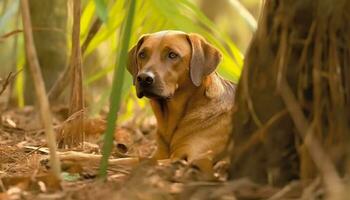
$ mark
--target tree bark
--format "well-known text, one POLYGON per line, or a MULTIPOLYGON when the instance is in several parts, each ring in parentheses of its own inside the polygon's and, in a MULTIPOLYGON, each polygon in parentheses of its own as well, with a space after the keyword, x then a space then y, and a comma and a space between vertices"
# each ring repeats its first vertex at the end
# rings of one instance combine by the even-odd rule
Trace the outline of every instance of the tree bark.
MULTIPOLYGON (((32 15, 33 35, 35 44, 41 69, 45 83, 46 89, 47 91, 51 87, 61 71, 63 70, 67 63, 67 0, 30 0, 29 2, 31 17, 32 15)), ((33 94, 32 96, 33 86, 32 81, 29 76, 26 76, 26 102, 30 104, 34 103, 33 94)))
POLYGON ((266 2, 258 27, 246 56, 244 68, 238 87, 236 95, 231 148, 231 160, 230 178, 249 177, 258 183, 269 183, 275 185, 282 185, 293 179, 301 178, 305 179, 314 178, 318 170, 326 181, 328 176, 333 180, 338 180, 338 174, 343 174, 347 160, 347 145, 349 144, 350 122, 350 31, 348 10, 350 9, 350 2, 345 0, 290 0, 284 1, 272 0, 266 2), (285 94, 288 89, 291 93, 285 94))

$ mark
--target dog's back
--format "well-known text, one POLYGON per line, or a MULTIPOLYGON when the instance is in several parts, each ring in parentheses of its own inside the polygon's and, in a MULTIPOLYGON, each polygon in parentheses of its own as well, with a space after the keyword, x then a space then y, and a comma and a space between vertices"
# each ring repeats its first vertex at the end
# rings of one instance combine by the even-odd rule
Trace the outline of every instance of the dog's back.
POLYGON ((226 148, 227 142, 232 129, 232 112, 234 100, 235 86, 233 83, 223 79, 215 73, 209 77, 208 86, 204 92, 204 94, 200 94, 204 91, 199 91, 198 94, 194 94, 195 98, 188 102, 187 111, 183 118, 179 123, 170 145, 170 149, 174 151, 170 153, 172 157, 182 157, 185 152, 188 160, 194 160, 204 156, 209 156, 215 162, 219 159, 226 148))

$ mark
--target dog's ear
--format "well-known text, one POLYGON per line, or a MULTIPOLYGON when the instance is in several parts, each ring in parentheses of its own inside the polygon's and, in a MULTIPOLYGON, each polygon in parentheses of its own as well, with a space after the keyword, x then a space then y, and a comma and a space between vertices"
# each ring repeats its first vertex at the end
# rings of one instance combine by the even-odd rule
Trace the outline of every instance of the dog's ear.
POLYGON ((142 36, 141 36, 136 45, 131 48, 128 53, 127 70, 129 71, 133 78, 133 84, 135 84, 136 74, 137 76, 138 71, 137 54, 138 51, 143 42, 144 42, 145 38, 148 35, 144 35, 142 36))
POLYGON ((217 67, 221 60, 222 56, 220 52, 213 46, 207 42, 206 42, 204 38, 197 34, 192 33, 187 35, 187 38, 191 46, 192 52, 192 54, 190 64, 190 76, 191 80, 196 87, 200 86, 204 77, 212 73, 217 67))

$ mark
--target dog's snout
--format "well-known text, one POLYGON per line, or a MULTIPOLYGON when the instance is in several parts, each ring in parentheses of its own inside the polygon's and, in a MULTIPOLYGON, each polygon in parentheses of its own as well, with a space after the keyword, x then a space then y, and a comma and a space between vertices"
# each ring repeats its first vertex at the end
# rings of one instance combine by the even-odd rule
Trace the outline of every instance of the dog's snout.
POLYGON ((137 77, 137 81, 140 85, 145 87, 150 86, 154 83, 154 74, 150 72, 146 72, 139 74, 137 77))

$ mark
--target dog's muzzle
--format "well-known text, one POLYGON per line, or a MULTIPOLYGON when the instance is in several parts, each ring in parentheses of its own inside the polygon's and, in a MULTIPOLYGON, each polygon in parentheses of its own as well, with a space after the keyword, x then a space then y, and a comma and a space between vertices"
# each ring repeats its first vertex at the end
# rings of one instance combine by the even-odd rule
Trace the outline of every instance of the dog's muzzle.
POLYGON ((158 92, 155 92, 155 75, 151 72, 143 72, 139 74, 138 74, 136 78, 138 89, 137 94, 138 98, 142 98, 144 96, 151 98, 161 98, 161 96, 156 93, 158 92))
POLYGON ((140 87, 141 86, 142 88, 146 88, 153 87, 151 86, 155 83, 154 82, 155 77, 153 73, 149 72, 143 72, 145 73, 140 73, 136 78, 137 81, 140 87))

